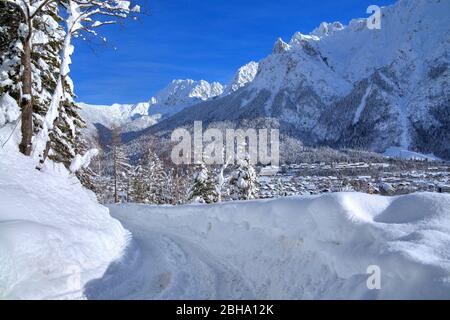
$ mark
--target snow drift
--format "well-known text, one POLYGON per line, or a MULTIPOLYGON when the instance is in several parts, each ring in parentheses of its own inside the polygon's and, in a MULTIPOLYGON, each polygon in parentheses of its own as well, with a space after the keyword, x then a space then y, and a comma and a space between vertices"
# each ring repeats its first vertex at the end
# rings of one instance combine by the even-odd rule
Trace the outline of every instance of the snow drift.
POLYGON ((261 299, 408 299, 450 299, 450 195, 426 193, 394 197, 385 197, 354 193, 336 193, 319 196, 308 196, 206 205, 171 206, 123 205, 110 206, 113 216, 119 219, 132 233, 134 238, 124 257, 111 265, 104 277, 88 283, 84 291, 88 298, 209 299, 252 298, 261 299), (368 266, 379 266, 381 273, 381 290, 367 288, 368 266))
MULTIPOLYGON (((110 217, 108 209, 98 204, 93 193, 83 188, 75 176, 62 166, 48 161, 41 171, 35 170, 36 160, 22 155, 16 150, 19 137, 13 134, 11 138, 0 151, 0 299, 42 299, 83 298, 83 288, 86 282, 102 276, 109 263, 120 256, 129 238, 129 234, 118 221, 110 217)), ((7 126, 0 128, 0 139, 3 144, 14 126, 7 126)))

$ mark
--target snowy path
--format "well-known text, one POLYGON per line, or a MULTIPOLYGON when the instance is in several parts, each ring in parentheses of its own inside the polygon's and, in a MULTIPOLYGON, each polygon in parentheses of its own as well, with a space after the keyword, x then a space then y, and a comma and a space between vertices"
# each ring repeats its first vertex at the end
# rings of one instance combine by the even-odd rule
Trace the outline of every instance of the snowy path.
POLYGON ((110 206, 112 216, 120 221, 132 234, 133 238, 121 259, 111 264, 102 278, 91 281, 85 286, 84 295, 89 299, 325 299, 385 299, 450 298, 450 196, 427 193, 396 197, 384 197, 353 193, 338 193, 316 197, 305 196, 268 200, 223 203, 215 205, 157 206, 130 204, 110 206), (381 290, 372 290, 367 287, 367 267, 377 265, 381 271, 381 290))
POLYGON ((93 281, 86 286, 85 294, 88 299, 220 299, 243 298, 249 299, 254 297, 237 271, 211 253, 184 239, 171 234, 153 229, 149 221, 126 219, 119 217, 125 228, 132 230, 133 238, 121 260, 112 264, 105 274, 101 279, 93 281))

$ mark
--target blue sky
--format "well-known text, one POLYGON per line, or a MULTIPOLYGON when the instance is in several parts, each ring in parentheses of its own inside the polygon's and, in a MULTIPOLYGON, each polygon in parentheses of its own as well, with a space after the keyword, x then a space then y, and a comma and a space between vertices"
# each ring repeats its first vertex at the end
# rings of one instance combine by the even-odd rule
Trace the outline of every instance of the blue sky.
POLYGON ((237 68, 252 60, 258 61, 271 53, 273 44, 279 36, 286 41, 297 31, 308 33, 323 21, 340 21, 347 24, 351 18, 367 17, 366 9, 370 4, 384 5, 393 4, 394 0, 229 0, 153 0, 146 2, 141 2, 151 14, 140 17, 139 21, 129 21, 123 26, 105 26, 100 33, 108 39, 108 45, 102 45, 77 41, 71 69, 78 101, 95 104, 132 103, 146 101, 157 91, 165 86, 173 79, 181 79, 190 78, 196 80, 219 81, 225 84, 230 81, 237 68))

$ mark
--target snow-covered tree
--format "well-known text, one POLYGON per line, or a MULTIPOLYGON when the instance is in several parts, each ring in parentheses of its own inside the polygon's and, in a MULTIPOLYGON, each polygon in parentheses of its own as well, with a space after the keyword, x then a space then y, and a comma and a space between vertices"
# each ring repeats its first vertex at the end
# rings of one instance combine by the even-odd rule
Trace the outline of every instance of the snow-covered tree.
POLYGON ((191 202, 206 203, 213 203, 219 200, 216 181, 215 177, 207 167, 204 163, 201 163, 197 171, 194 175, 194 179, 193 184, 189 192, 188 200, 191 202))
POLYGON ((168 203, 166 197, 164 190, 168 185, 170 186, 166 180, 169 173, 165 172, 162 162, 155 152, 148 150, 141 160, 139 165, 132 171, 130 197, 131 201, 136 202, 159 204, 168 203))
POLYGON ((175 166, 171 171, 171 182, 170 186, 171 192, 171 203, 175 205, 176 204, 183 204, 189 202, 188 198, 189 196, 189 192, 191 188, 191 180, 190 178, 193 174, 191 166, 175 166))
POLYGON ((242 159, 238 159, 238 166, 231 176, 229 180, 230 188, 230 195, 232 199, 237 200, 244 200, 253 199, 257 197, 258 191, 258 187, 256 171, 251 164, 248 156, 246 156, 242 159))
POLYGON ((21 84, 20 79, 20 66, 21 44, 19 33, 19 29, 21 21, 21 16, 16 5, 6 1, 0 1, 0 96, 6 96, 7 95, 13 98, 14 100, 19 101, 21 84))
MULTIPOLYGON (((59 116, 61 112, 61 104, 63 105, 62 112, 75 105, 70 97, 73 92, 73 85, 68 76, 70 71, 71 57, 74 51, 74 47, 72 44, 72 37, 80 37, 84 39, 89 36, 98 36, 96 29, 102 26, 116 23, 120 19, 126 18, 130 13, 140 11, 139 6, 130 7, 130 1, 124 0, 61 0, 60 4, 67 10, 67 16, 65 20, 65 34, 60 52, 61 60, 59 71, 56 76, 56 86, 52 96, 50 104, 43 120, 42 127, 36 137, 34 143, 33 153, 38 156, 41 162, 45 161, 51 134, 61 137, 57 124, 54 130, 55 123, 59 118, 59 124, 63 126, 69 126, 74 132, 74 127, 72 119, 67 116, 59 116), (66 91, 70 91, 68 95, 66 91)), ((50 3, 57 0, 42 0, 50 3)), ((73 107, 71 117, 76 113, 73 107)))
POLYGON ((224 173, 226 169, 227 169, 231 162, 231 158, 227 157, 226 155, 225 148, 223 148, 222 151, 224 162, 220 167, 219 171, 217 175, 217 188, 216 186, 218 197, 218 202, 222 201, 223 197, 229 194, 229 190, 227 187, 228 183, 228 179, 225 177, 224 173))
MULTIPOLYGON (((20 108, 20 124, 22 139, 19 148, 22 153, 36 157, 39 161, 37 168, 41 168, 47 158, 64 164, 68 169, 77 155, 90 154, 87 146, 80 133, 80 129, 85 125, 78 113, 78 108, 74 102, 74 86, 69 76, 71 56, 74 51, 73 38, 85 39, 98 36, 97 29, 103 26, 113 24, 132 15, 140 10, 139 6, 132 6, 129 0, 1 0, 0 8, 0 98, 8 101, 15 100, 20 108)), ((86 187, 94 188, 91 179, 93 172, 87 167, 82 166, 75 174, 86 187)), ((1 113, 7 115, 0 118, 5 123, 17 120, 14 104, 8 103, 8 109, 1 113)), ((99 36, 102 41, 107 40, 99 36)))
MULTIPOLYGON (((53 102, 54 94, 57 90, 62 60, 60 53, 64 46, 65 35, 64 28, 58 24, 62 20, 59 16, 58 8, 55 3, 49 3, 42 12, 42 16, 35 17, 35 34, 37 39, 33 41, 32 69, 36 79, 33 83, 34 110, 33 115, 33 134, 37 135, 36 140, 41 136, 47 122, 46 117, 53 102)), ((53 129, 49 131, 47 140, 41 154, 38 153, 39 145, 36 141, 32 152, 39 156, 39 169, 47 157, 53 160, 65 164, 67 168, 73 159, 78 155, 88 151, 79 131, 85 125, 78 113, 78 109, 73 100, 74 95, 72 82, 68 74, 62 79, 63 92, 53 123, 53 129)), ((76 175, 84 175, 86 179, 87 168, 83 168, 76 175)))
POLYGON ((71 42, 72 37, 83 37, 97 34, 96 29, 102 26, 114 23, 140 10, 138 6, 130 7, 130 1, 122 0, 2 0, 1 5, 2 11, 0 18, 8 26, 6 32, 2 26, 0 33, 1 47, 8 49, 0 54, 0 87, 19 102, 21 109, 21 122, 22 140, 19 146, 21 152, 27 155, 34 154, 43 162, 52 148, 50 140, 59 141, 54 145, 64 160, 69 154, 72 159, 75 154, 69 152, 73 138, 71 132, 76 132, 76 126, 82 124, 77 114, 72 100, 73 86, 68 76, 70 61, 74 48, 71 42), (63 15, 59 14, 61 8, 67 12, 63 15), (62 141, 67 142, 66 147, 62 141))
POLYGON ((122 191, 128 193, 129 185, 129 177, 131 169, 128 159, 122 147, 121 136, 121 132, 119 127, 113 127, 112 130, 112 150, 113 170, 114 192, 114 200, 116 203, 120 202, 119 196, 122 191))

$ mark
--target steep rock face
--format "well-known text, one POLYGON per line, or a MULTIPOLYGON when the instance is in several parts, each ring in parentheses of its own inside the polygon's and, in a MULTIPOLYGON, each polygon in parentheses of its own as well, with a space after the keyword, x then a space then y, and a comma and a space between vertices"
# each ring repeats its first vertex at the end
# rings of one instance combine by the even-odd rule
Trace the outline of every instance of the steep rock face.
POLYGON ((252 82, 256 75, 258 70, 258 63, 253 61, 252 61, 238 69, 233 79, 227 86, 224 94, 228 94, 234 92, 252 82))
POLYGON ((336 147, 362 148, 381 152, 392 146, 429 153, 445 158, 450 158, 450 145, 446 142, 450 137, 450 104, 449 67, 450 27, 447 14, 450 10, 450 2, 437 0, 400 0, 397 4, 381 8, 381 29, 368 29, 366 19, 354 19, 346 27, 338 22, 323 23, 307 36, 297 32, 288 43, 278 40, 271 55, 260 61, 254 79, 241 89, 224 96, 192 106, 147 130, 151 132, 169 130, 180 125, 192 124, 192 120, 202 120, 207 123, 229 121, 234 123, 252 125, 256 118, 261 126, 266 121, 279 123, 280 130, 301 139, 305 144, 314 145, 326 144, 336 147))

